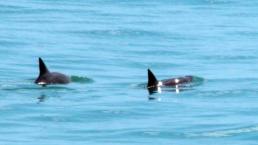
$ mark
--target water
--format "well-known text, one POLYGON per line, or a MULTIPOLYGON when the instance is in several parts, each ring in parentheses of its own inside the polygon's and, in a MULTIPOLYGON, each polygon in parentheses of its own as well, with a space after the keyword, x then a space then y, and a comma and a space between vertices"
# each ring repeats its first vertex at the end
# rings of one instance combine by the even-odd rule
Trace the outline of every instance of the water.
POLYGON ((102 144, 175 144, 180 145, 191 144, 202 145, 232 144, 236 145, 257 144, 258 122, 258 56, 258 27, 258 2, 254 1, 226 0, 165 0, 158 1, 148 0, 132 0, 128 1, 110 0, 79 0, 75 1, 55 0, 1 0, 0 5, 0 59, 0 110, 1 114, 0 127, 0 144, 17 145, 82 145, 89 144, 93 145, 102 144), (173 76, 194 75, 205 79, 201 85, 195 86, 179 93, 168 91, 152 95, 150 101, 148 91, 140 84, 147 83, 147 68, 151 68, 160 80, 173 76), (74 76, 76 81, 68 85, 59 85, 42 88, 32 83, 38 74, 38 57, 42 57, 50 70, 62 72, 74 76))

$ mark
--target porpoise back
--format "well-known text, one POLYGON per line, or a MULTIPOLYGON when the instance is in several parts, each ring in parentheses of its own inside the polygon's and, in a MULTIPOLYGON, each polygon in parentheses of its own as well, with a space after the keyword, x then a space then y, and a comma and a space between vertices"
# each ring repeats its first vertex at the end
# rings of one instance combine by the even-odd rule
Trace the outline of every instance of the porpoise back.
POLYGON ((178 85, 192 82, 193 78, 193 76, 186 76, 175 78, 173 78, 162 80, 159 81, 150 69, 148 69, 148 82, 147 87, 150 93, 151 92, 155 91, 160 87, 174 87, 178 85))
POLYGON ((39 60, 39 75, 35 81, 35 83, 41 85, 58 84, 68 84, 70 81, 70 77, 69 77, 64 74, 57 72, 50 72, 48 68, 46 66, 44 62, 40 57, 39 60))

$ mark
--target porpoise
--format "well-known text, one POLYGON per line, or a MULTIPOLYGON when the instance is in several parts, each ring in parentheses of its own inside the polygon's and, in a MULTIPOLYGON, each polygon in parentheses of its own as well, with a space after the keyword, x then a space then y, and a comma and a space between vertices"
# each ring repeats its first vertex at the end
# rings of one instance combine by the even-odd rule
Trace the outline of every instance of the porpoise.
POLYGON ((158 80, 155 75, 154 75, 150 69, 148 69, 148 82, 147 87, 150 93, 152 93, 156 91, 162 87, 176 87, 181 84, 184 84, 192 82, 193 78, 193 76, 185 76, 176 78, 172 78, 163 80, 158 80))
POLYGON ((39 56, 39 75, 35 81, 36 84, 44 86, 52 84, 68 84, 70 81, 70 77, 64 74, 57 72, 50 72, 41 58, 39 56))

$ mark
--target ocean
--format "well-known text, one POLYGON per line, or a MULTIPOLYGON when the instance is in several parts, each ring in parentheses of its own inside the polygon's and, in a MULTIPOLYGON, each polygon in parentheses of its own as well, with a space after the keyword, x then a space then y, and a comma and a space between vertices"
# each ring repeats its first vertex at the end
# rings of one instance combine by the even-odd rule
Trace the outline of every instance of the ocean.
POLYGON ((105 144, 116 145, 124 144, 183 145, 189 144, 194 145, 257 145, 258 121, 258 64, 258 1, 225 0, 71 0, 0 0, 0 59, 0 110, 1 114, 0 127, 0 145, 101 145, 105 144), (178 76, 191 75, 204 79, 197 85, 191 85, 179 92, 172 90, 153 94, 149 94, 145 86, 147 79, 147 71, 148 67, 154 72, 158 79, 165 79, 178 76), (50 71, 62 72, 72 77, 73 82, 67 85, 50 85, 44 88, 33 83, 38 74, 38 57, 42 57, 50 71))

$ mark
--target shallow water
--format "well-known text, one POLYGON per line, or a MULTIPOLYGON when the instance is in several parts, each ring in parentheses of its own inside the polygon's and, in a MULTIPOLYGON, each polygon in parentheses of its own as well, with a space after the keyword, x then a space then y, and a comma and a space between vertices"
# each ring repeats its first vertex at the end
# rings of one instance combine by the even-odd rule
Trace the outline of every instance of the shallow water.
POLYGON ((132 0, 128 1, 110 0, 80 0, 74 1, 54 0, 11 0, 9 1, 0 1, 0 55, 1 59, 0 68, 0 109, 1 113, 0 128, 0 144, 44 145, 127 144, 174 144, 181 145, 190 144, 203 145, 231 144, 238 145, 257 144, 258 120, 258 68, 257 64, 258 60, 258 17, 258 2, 254 1, 226 0, 163 0, 159 1, 145 0, 132 0), (179 93, 168 91, 151 95, 151 101, 147 90, 139 85, 147 82, 147 68, 151 68, 160 80, 173 76, 194 75, 205 79, 201 85, 195 86, 179 93), (68 85, 61 85, 42 87, 33 84, 33 80, 38 74, 38 56, 43 58, 50 70, 62 72, 75 77, 75 82, 68 85))

